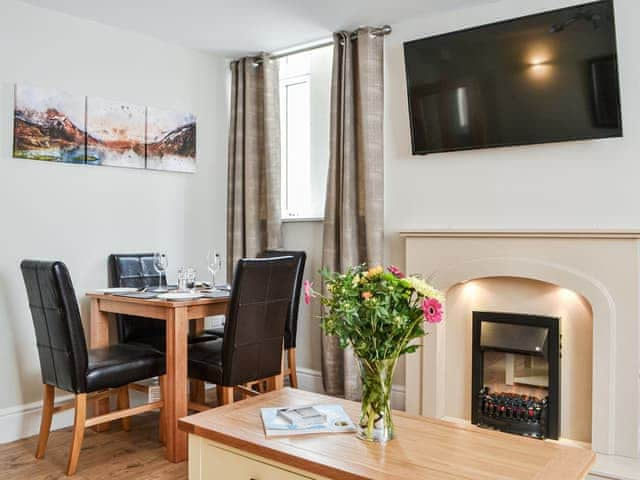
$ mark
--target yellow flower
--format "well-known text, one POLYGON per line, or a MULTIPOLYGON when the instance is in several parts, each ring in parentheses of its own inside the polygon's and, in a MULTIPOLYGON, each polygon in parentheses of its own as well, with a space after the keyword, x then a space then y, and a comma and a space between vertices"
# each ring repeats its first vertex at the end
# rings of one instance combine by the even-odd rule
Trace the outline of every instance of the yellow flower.
POLYGON ((352 282, 352 286, 355 287, 357 286, 360 281, 360 277, 359 275, 355 275, 353 278, 352 282))
POLYGON ((382 266, 377 266, 370 268, 367 273, 367 275, 371 277, 382 274, 384 270, 382 266))

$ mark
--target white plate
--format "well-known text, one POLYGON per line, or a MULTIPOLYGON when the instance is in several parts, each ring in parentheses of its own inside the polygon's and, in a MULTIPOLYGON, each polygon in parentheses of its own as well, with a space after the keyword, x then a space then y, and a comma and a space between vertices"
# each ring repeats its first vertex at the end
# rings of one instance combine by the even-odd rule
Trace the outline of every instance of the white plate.
POLYGON ((160 294, 155 298, 166 300, 188 300, 201 298, 204 296, 200 293, 182 292, 169 292, 160 294))
POLYGON ((137 288, 127 287, 115 287, 113 288, 107 288, 97 289, 96 292, 100 293, 109 294, 130 293, 137 292, 138 290, 137 288))

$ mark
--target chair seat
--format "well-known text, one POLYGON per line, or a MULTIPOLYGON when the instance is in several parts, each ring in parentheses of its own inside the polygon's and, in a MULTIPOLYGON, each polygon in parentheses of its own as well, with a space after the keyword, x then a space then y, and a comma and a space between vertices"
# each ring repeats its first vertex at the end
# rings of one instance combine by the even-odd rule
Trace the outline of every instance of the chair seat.
POLYGON ((163 354, 152 349, 123 344, 116 344, 105 347, 88 350, 88 367, 86 379, 87 393, 109 388, 116 388, 130 383, 165 374, 166 361, 163 354))
POLYGON ((222 373, 223 369, 222 362, 222 354, 223 340, 220 338, 215 340, 192 344, 189 349, 188 374, 190 378, 198 379, 212 383, 220 384, 222 380, 222 373))
POLYGON ((221 327, 215 327, 204 330, 204 334, 205 334, 216 337, 217 338, 223 338, 224 336, 224 326, 219 326, 221 327))

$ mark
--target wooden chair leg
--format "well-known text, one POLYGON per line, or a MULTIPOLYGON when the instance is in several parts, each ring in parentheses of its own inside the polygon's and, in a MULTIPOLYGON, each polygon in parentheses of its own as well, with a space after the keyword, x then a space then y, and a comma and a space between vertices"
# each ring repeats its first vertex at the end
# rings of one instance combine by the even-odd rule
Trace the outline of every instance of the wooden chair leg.
POLYGON ((270 392, 276 390, 276 376, 272 376, 274 377, 270 377, 264 382, 265 386, 265 391, 270 392))
POLYGON ((43 402, 42 415, 41 420, 40 431, 38 439, 38 444, 35 458, 40 459, 44 458, 47 443, 50 432, 53 414, 55 394, 55 388, 50 385, 44 385, 43 402))
POLYGON ((216 389, 217 405, 218 406, 222 405, 223 403, 222 388, 224 388, 220 385, 216 385, 216 389))
POLYGON ((190 400, 193 402, 202 404, 206 403, 206 386, 204 381, 198 380, 190 380, 190 400))
POLYGON ((224 405, 232 404, 234 401, 234 387, 220 386, 215 387, 221 389, 221 404, 224 405))
POLYGON ((290 385, 294 388, 298 388, 298 382, 296 368, 296 349, 294 348, 287 349, 288 365, 290 372, 290 385))
MULTIPOLYGON (((159 438, 161 443, 166 444, 166 440, 165 436, 167 416, 165 407, 160 408, 159 431, 159 438)), ((160 376, 159 379, 160 388, 162 401, 166 401, 166 395, 165 397, 166 387, 166 376, 160 376)))
MULTIPOLYGON (((119 388, 117 395, 117 404, 118 410, 124 410, 130 408, 129 388, 126 384, 125 386, 119 388)), ((124 431, 130 431, 131 427, 131 417, 126 417, 122 419, 122 426, 124 431)))
POLYGON ((85 428, 86 417, 87 395, 84 393, 80 394, 77 394, 75 400, 75 412, 72 443, 67 472, 68 476, 74 475, 76 471, 80 452, 83 440, 85 428))
POLYGON ((281 355, 281 369, 279 374, 273 377, 273 381, 270 383, 268 383, 270 391, 282 389, 284 386, 284 382, 285 360, 284 356, 285 350, 284 352, 284 348, 281 355))

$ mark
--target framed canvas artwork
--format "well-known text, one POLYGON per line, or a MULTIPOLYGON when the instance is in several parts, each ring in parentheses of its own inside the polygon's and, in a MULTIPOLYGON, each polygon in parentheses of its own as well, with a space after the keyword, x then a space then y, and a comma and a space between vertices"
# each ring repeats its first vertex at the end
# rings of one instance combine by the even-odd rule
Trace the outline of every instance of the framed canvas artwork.
POLYGON ((68 163, 85 163, 85 96, 75 96, 55 90, 22 85, 15 86, 14 131, 14 142, 13 157, 19 158, 68 163))
POLYGON ((48 161, 190 173, 196 172, 196 119, 194 114, 128 104, 95 97, 74 96, 60 91, 23 85, 15 85, 14 131, 13 157, 48 161))
POLYGON ((147 107, 147 143, 146 147, 147 159, 147 168, 157 170, 184 172, 190 173, 195 172, 196 164, 196 120, 194 115, 189 113, 177 112, 147 107))
POLYGON ((125 104, 118 102, 92 97, 88 97, 87 102, 87 164, 145 169, 145 107, 125 104))

